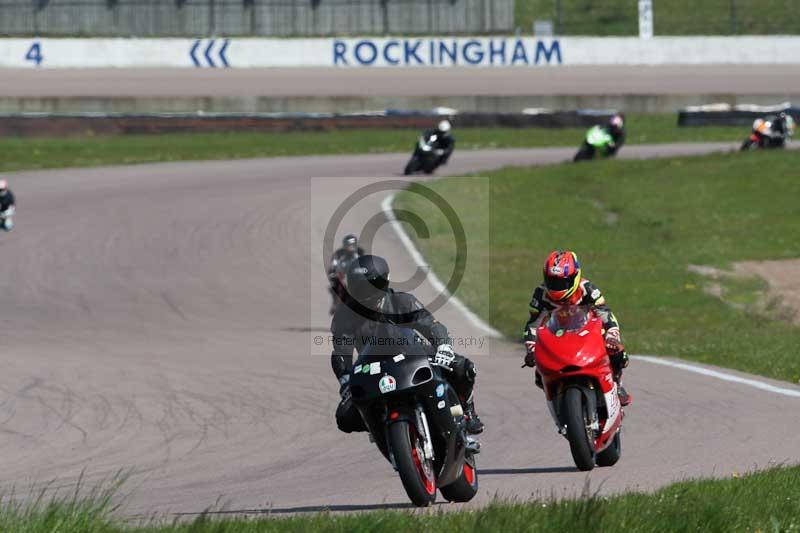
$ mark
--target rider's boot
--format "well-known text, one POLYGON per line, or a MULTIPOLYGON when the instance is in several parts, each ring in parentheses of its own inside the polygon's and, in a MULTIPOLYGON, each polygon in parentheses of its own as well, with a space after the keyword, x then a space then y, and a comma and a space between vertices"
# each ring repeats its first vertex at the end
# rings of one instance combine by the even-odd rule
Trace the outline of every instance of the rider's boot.
POLYGON ((466 422, 466 429, 469 434, 476 435, 482 433, 484 429, 484 425, 477 414, 475 407, 473 396, 470 395, 469 399, 464 402, 465 409, 464 414, 466 422))
POLYGON ((629 394, 621 382, 622 373, 620 372, 614 374, 613 378, 617 385, 619 399, 622 406, 627 406, 631 404, 632 400, 632 395, 629 394))

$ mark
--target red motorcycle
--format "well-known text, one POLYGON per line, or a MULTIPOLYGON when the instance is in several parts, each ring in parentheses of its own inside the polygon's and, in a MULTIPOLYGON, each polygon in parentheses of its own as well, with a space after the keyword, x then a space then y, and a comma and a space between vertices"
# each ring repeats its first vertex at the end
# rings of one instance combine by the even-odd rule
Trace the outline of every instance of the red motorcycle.
POLYGON ((588 471, 597 466, 613 466, 621 457, 621 430, 624 413, 619 399, 617 385, 613 379, 610 361, 605 345, 602 322, 594 311, 584 306, 569 306, 553 311, 546 322, 538 328, 535 352, 536 367, 541 374, 548 407, 560 434, 567 438, 575 464, 580 471, 588 471))

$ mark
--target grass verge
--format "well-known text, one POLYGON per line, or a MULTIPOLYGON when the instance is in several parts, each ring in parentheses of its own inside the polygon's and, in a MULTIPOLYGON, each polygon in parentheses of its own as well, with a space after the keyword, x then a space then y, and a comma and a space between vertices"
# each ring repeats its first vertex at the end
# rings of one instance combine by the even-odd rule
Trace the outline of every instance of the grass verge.
MULTIPOLYGON (((701 3, 688 0, 657 0, 653 2, 654 8, 654 31, 656 35, 742 35, 763 34, 767 35, 796 34, 800 16, 797 11, 790 9, 789 0, 705 0, 701 3)), ((638 3, 628 0, 516 0, 515 5, 515 24, 524 32, 530 32, 534 20, 553 20, 557 31, 561 35, 589 35, 593 36, 616 35, 638 36, 638 3)))
POLYGON ((333 515, 327 513, 285 518, 224 518, 202 515, 193 521, 149 524, 141 526, 127 525, 112 517, 110 500, 101 494, 78 502, 67 499, 23 505, 5 506, 0 509, 0 530, 21 533, 41 533, 54 531, 100 533, 246 533, 319 531, 324 532, 425 531, 450 532, 491 531, 621 531, 629 532, 682 531, 728 532, 733 531, 798 531, 800 523, 800 467, 776 469, 728 479, 687 481, 671 485, 652 494, 631 493, 607 498, 590 495, 570 500, 542 500, 526 502, 497 502, 480 509, 443 512, 408 513, 397 511, 379 511, 361 514, 333 515))
MULTIPOLYGON (((728 268, 734 261, 800 258, 800 184, 796 171, 798 155, 788 152, 732 154, 645 161, 599 161, 588 164, 567 164, 534 168, 510 168, 484 175, 489 181, 490 236, 469 253, 489 257, 489 280, 481 279, 480 270, 468 270, 458 293, 482 316, 510 338, 520 337, 532 288, 541 281, 541 264, 549 249, 573 248, 583 262, 585 276, 600 285, 621 323, 629 352, 676 356, 795 382, 800 381, 800 360, 797 356, 800 328, 746 303, 757 299, 745 294, 733 306, 703 290, 709 280, 686 269, 689 264, 728 268), (489 294, 479 298, 469 287, 488 287, 489 294)), ((435 271, 446 273, 452 271, 451 257, 430 244, 449 228, 440 213, 417 194, 399 194, 396 206, 416 213, 432 227, 432 239, 417 242, 435 271)), ((459 209, 473 201, 464 182, 472 178, 451 178, 427 184, 459 209)), ((727 294, 763 290, 764 284, 730 281, 727 294)), ((469 217, 461 218, 467 233, 488 234, 469 217)))
MULTIPOLYGON (((187 134, 112 136, 45 139, 0 139, 0 171, 9 171, 46 168, 79 167, 156 162, 288 156, 397 152, 410 152, 418 134, 417 130, 343 130, 324 132, 187 134)), ((549 146, 578 146, 586 130, 580 128, 555 129, 537 128, 520 129, 510 128, 464 128, 455 130, 459 149, 544 147, 549 146)), ((628 118, 629 143, 648 143, 715 141, 739 141, 747 132, 740 127, 677 128, 674 114, 631 114, 628 118)))

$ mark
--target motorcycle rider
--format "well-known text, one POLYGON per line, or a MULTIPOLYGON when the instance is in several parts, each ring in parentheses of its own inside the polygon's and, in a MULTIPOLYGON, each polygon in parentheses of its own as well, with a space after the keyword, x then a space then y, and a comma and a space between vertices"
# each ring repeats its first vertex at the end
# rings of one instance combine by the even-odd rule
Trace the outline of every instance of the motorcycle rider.
POLYGON ((414 330, 430 342, 431 348, 435 347, 435 354, 430 355, 431 360, 445 370, 447 378, 458 394, 464 407, 467 431, 471 434, 480 434, 485 427, 476 413, 473 395, 476 373, 475 365, 468 358, 454 353, 446 327, 435 319, 431 313, 410 293, 396 292, 389 287, 389 267, 385 259, 374 255, 361 255, 349 265, 346 281, 347 296, 343 301, 344 305, 337 306, 331 325, 333 348, 331 355, 332 369, 340 384, 341 400, 336 411, 337 427, 347 433, 366 430, 363 420, 350 398, 349 383, 353 362, 353 350, 360 354, 369 343, 370 335, 384 323, 391 323, 414 330))
POLYGON ((447 163, 454 149, 455 143, 455 139, 451 132, 451 123, 447 120, 441 120, 438 124, 436 129, 425 131, 425 137, 430 139, 434 135, 436 136, 436 140, 433 144, 433 148, 443 150, 443 153, 440 159, 440 164, 443 165, 447 163))
POLYGON ((11 232, 14 226, 13 216, 15 212, 15 199, 14 195, 8 186, 8 183, 6 179, 0 179, 0 228, 7 232, 11 232))
MULTIPOLYGON (((752 133, 757 136, 764 139, 763 146, 769 148, 780 148, 784 146, 786 139, 793 136, 796 126, 793 117, 785 112, 782 112, 777 115, 770 115, 755 120, 752 127, 752 133)), ((743 145, 743 148, 748 148, 753 140, 748 138, 743 145)))
MULTIPOLYGON (((446 164, 452 154, 455 144, 455 139, 451 133, 451 123, 447 120, 441 120, 435 129, 425 130, 422 135, 424 141, 438 158, 433 166, 428 165, 428 172, 433 170, 437 166, 446 164)), ((428 157, 430 155, 423 156, 424 153, 430 154, 432 152, 425 152, 417 145, 411 160, 407 165, 404 171, 404 175, 409 175, 420 169, 419 161, 428 157)))
POLYGON ((604 129, 609 134, 614 141, 605 146, 606 156, 614 156, 622 146, 625 141, 624 114, 620 113, 615 113, 609 120, 604 129))
POLYGON ((336 250, 331 258, 327 272, 330 285, 329 290, 332 297, 332 303, 329 313, 333 314, 337 305, 345 295, 344 281, 348 266, 355 258, 365 254, 364 250, 358 246, 358 240, 355 235, 349 234, 342 239, 342 247, 336 250))
MULTIPOLYGON (((605 342, 612 368, 613 378, 618 386, 620 402, 623 406, 630 404, 632 398, 621 384, 622 371, 628 364, 628 358, 621 339, 619 323, 606 302, 599 288, 590 281, 582 277, 581 266, 575 252, 556 250, 551 253, 545 261, 543 270, 544 282, 534 289, 529 309, 529 317, 524 330, 526 353, 524 360, 525 366, 535 367, 535 348, 537 337, 537 329, 549 315, 549 312, 568 305, 584 305, 592 307, 603 323, 605 342)), ((543 388, 541 377, 537 369, 535 373, 535 382, 538 387, 543 388)))

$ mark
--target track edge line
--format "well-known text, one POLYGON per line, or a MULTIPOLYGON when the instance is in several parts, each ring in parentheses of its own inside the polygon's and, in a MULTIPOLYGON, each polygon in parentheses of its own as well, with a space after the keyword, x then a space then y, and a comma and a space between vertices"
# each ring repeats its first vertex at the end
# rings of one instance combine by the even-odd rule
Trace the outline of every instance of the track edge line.
POLYGON ((391 193, 385 197, 381 203, 381 207, 392 228, 399 238, 416 265, 424 270, 426 274, 426 278, 433 288, 448 297, 448 301, 461 312, 471 325, 481 330, 490 337, 497 338, 503 338, 502 334, 474 313, 456 296, 451 293, 426 262, 421 254, 396 217, 392 205, 397 193, 391 193))

